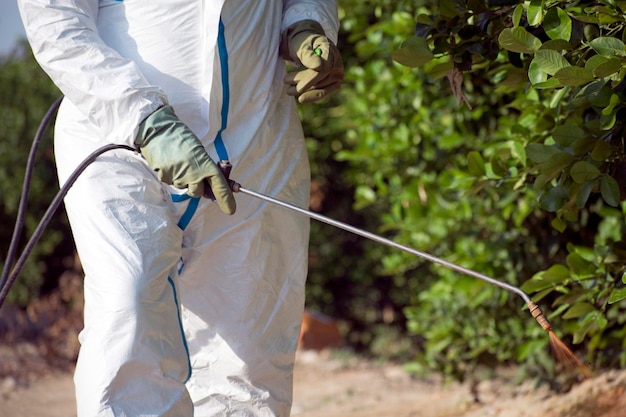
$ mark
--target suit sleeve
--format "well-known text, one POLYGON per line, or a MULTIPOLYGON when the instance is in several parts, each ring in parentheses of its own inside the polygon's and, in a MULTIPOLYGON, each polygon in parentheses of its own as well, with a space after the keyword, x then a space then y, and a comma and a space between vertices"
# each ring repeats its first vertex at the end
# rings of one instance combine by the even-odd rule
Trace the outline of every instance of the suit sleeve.
POLYGON ((18 0, 19 10, 32 51, 39 64, 70 102, 80 110, 90 123, 99 128, 114 143, 125 143, 132 146, 137 127, 141 121, 160 106, 168 102, 162 90, 148 82, 135 63, 122 57, 114 50, 108 47, 99 36, 97 26, 98 0, 18 0))
POLYGON ((291 25, 302 20, 314 20, 320 23, 326 35, 336 46, 338 37, 339 23, 336 0, 285 0, 283 8, 283 19, 281 27, 281 32, 291 25))

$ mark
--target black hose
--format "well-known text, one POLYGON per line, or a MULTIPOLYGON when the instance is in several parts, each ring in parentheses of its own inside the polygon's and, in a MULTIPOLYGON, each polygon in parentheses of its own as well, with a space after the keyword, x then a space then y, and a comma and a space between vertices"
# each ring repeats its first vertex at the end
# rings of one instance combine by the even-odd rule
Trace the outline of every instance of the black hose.
MULTIPOLYGON (((0 292, 3 291, 8 279, 9 272, 15 256, 24 224, 31 181, 35 163, 35 158, 42 138, 51 120, 56 114, 62 100, 64 96, 60 96, 50 107, 39 125, 32 143, 26 167, 21 197, 19 203, 16 222, 5 262, 0 280, 0 292)), ((0 300, 0 307, 2 302, 0 300)))
POLYGON ((12 286, 19 275, 27 259, 71 187, 83 171, 99 156, 108 151, 116 149, 124 149, 135 151, 133 147, 127 145, 111 144, 103 146, 92 153, 77 167, 64 184, 51 203, 11 271, 11 266, 16 253, 20 235, 23 228, 29 190, 35 158, 39 144, 45 131, 51 120, 55 115, 62 100, 63 96, 54 102, 42 120, 35 136, 28 159, 24 182, 15 226, 9 249, 0 280, 0 308, 1 308, 12 286))

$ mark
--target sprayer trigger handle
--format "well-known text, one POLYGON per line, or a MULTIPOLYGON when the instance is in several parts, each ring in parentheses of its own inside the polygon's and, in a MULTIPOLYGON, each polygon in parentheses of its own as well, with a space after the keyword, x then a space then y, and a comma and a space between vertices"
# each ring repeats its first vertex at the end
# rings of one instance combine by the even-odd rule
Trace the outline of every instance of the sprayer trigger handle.
MULTIPOLYGON (((239 190, 240 184, 230 179, 230 174, 232 170, 232 164, 227 160, 220 160, 217 164, 225 178, 226 178, 232 191, 237 193, 239 190)), ((204 196, 215 202, 215 196, 208 182, 205 179, 205 192, 204 196)))

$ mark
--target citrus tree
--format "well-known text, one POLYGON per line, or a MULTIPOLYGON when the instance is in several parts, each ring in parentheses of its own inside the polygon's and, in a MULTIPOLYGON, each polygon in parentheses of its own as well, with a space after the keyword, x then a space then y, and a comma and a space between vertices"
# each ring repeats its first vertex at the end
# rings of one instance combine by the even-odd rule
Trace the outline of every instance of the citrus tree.
MULTIPOLYGON (((521 287, 545 307, 555 328, 584 358, 599 367, 626 364, 624 264, 624 161, 623 142, 624 2, 610 1, 454 1, 421 2, 342 2, 342 45, 348 73, 340 97, 321 110, 302 109, 309 133, 327 142, 315 142, 314 156, 320 151, 342 168, 324 179, 330 190, 335 179, 352 185, 353 206, 367 227, 392 239, 521 287)), ((387 324, 382 314, 376 318, 385 325, 402 324, 416 337, 416 351, 411 367, 417 371, 438 370, 461 380, 479 368, 512 362, 524 364, 527 371, 544 377, 555 375, 554 363, 548 357, 547 338, 516 297, 497 288, 390 249, 365 246, 365 257, 374 261, 371 268, 352 276, 368 299, 382 300, 381 291, 401 314, 387 324)), ((368 309, 381 311, 379 303, 368 309)), ((359 312, 358 317, 376 317, 359 312)), ((351 284, 352 277, 340 276, 351 284)))

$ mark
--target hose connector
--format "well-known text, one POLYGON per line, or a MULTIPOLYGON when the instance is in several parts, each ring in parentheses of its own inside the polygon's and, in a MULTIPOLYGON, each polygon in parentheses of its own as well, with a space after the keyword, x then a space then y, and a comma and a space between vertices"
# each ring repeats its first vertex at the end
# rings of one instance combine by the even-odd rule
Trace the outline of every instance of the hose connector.
POLYGON ((550 332, 552 328, 548 320, 541 309, 535 302, 529 301, 527 304, 532 315, 539 324, 545 331, 550 332))

